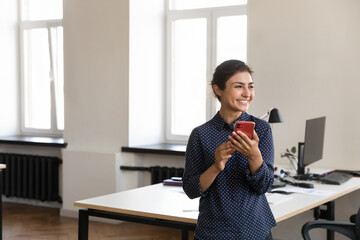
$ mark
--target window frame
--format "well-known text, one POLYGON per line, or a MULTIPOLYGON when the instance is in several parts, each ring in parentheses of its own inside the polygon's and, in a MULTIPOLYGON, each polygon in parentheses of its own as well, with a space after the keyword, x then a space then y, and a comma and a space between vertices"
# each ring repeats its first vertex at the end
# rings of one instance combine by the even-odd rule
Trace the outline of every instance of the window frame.
POLYGON ((178 20, 200 18, 207 18, 207 38, 206 42, 207 46, 206 55, 207 55, 206 68, 206 121, 210 120, 217 112, 219 106, 218 101, 214 96, 209 82, 211 79, 213 71, 217 65, 217 53, 216 49, 217 43, 217 20, 219 17, 244 15, 247 16, 246 8, 246 4, 242 5, 220 7, 177 10, 170 10, 169 5, 171 4, 167 0, 166 27, 166 88, 165 86, 166 92, 166 106, 165 113, 166 117, 165 142, 172 143, 187 143, 189 136, 187 135, 176 135, 171 133, 172 115, 172 88, 173 84, 172 73, 173 70, 172 65, 172 52, 173 46, 172 31, 173 33, 172 25, 174 21, 178 20))
POLYGON ((53 28, 63 27, 63 23, 62 19, 52 19, 50 20, 20 20, 20 24, 19 28, 20 34, 20 39, 19 43, 20 47, 20 93, 20 116, 20 133, 23 135, 34 135, 43 136, 62 137, 64 131, 57 129, 57 108, 56 104, 55 93, 54 74, 55 74, 52 55, 52 45, 53 41, 51 32, 53 28), (26 97, 25 99, 26 87, 26 72, 25 68, 26 63, 25 54, 25 46, 24 32, 28 30, 34 29, 38 29, 40 28, 46 28, 48 33, 49 52, 50 60, 50 74, 51 72, 50 81, 51 115, 51 124, 50 129, 29 128, 25 126, 25 119, 26 97))

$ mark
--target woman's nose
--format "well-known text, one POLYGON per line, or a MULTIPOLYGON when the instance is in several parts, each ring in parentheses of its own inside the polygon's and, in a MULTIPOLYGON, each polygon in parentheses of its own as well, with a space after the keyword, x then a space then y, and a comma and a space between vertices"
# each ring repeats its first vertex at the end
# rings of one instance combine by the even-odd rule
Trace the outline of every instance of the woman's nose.
POLYGON ((250 95, 249 89, 245 88, 243 88, 242 95, 242 96, 247 97, 250 95))

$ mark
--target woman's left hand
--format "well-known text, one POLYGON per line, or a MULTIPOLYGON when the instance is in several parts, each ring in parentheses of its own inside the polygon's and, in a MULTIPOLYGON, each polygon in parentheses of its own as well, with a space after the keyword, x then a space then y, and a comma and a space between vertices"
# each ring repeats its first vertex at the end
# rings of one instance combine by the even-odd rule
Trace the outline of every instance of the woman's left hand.
POLYGON ((248 138, 248 136, 240 131, 232 132, 232 136, 229 136, 230 144, 231 142, 231 147, 242 154, 248 157, 249 165, 250 170, 252 175, 255 175, 262 165, 263 161, 262 156, 260 150, 258 146, 259 140, 259 138, 255 131, 254 132, 253 136, 254 136, 252 140, 248 138))
POLYGON ((228 136, 231 143, 231 147, 246 156, 250 158, 255 158, 261 156, 261 154, 259 148, 258 149, 259 138, 255 131, 254 130, 253 138, 252 140, 248 138, 248 136, 240 131, 232 132, 232 136, 228 136))

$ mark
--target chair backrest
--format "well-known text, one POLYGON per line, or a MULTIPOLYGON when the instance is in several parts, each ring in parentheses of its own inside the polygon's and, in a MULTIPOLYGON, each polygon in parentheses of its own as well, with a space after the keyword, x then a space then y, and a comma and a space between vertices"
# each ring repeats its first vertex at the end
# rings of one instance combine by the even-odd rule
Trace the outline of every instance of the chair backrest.
POLYGON ((359 208, 356 216, 355 225, 355 232, 358 239, 360 239, 360 208, 359 208))

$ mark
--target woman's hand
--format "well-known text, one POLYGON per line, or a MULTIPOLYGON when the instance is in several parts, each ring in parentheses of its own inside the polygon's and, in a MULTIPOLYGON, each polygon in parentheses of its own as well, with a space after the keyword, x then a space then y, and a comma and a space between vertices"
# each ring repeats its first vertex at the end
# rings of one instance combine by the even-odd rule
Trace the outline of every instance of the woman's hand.
POLYGON ((214 181, 217 176, 220 172, 224 170, 226 164, 232 153, 234 153, 235 149, 231 148, 231 144, 229 141, 218 146, 215 151, 215 163, 208 168, 200 177, 200 181, 201 191, 204 192, 207 190, 214 181))
POLYGON ((242 133, 241 131, 237 131, 232 133, 232 136, 229 136, 230 144, 231 148, 234 149, 244 155, 248 157, 249 163, 249 167, 252 174, 253 175, 257 174, 256 173, 260 168, 263 162, 262 156, 258 146, 259 140, 259 138, 255 131, 254 132, 253 136, 254 136, 252 140, 248 138, 246 134, 242 133))
POLYGON ((234 153, 235 149, 231 147, 231 143, 229 142, 227 142, 220 145, 216 148, 215 153, 215 163, 214 165, 219 172, 224 170, 226 164, 232 153, 234 153))
POLYGON ((249 139, 248 136, 240 131, 232 132, 232 136, 229 136, 230 144, 231 142, 231 147, 237 151, 248 157, 257 157, 261 155, 260 151, 258 147, 259 140, 258 136, 254 130, 253 139, 254 140, 249 139))

